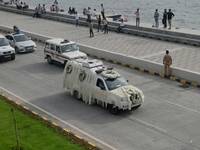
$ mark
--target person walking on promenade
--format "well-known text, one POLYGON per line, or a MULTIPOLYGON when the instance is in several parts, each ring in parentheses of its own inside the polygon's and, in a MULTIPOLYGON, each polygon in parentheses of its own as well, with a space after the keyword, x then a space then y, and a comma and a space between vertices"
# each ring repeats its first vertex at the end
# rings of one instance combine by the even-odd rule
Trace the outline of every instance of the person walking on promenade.
POLYGON ((166 53, 164 57, 163 58, 164 70, 164 74, 168 76, 170 75, 170 65, 172 65, 172 58, 169 54, 169 52, 170 51, 166 50, 166 53), (168 75, 166 74, 168 71, 168 75))
POLYGON ((101 25, 101 15, 99 15, 99 17, 96 16, 98 23, 98 28, 97 26, 98 30, 97 32, 99 32, 100 27, 103 32, 103 29, 101 25))
POLYGON ((156 9, 154 14, 155 22, 155 27, 159 27, 159 23, 158 20, 159 16, 158 9, 156 9))
POLYGON ((104 15, 105 10, 103 4, 101 4, 101 13, 104 20, 105 18, 105 13, 104 15))
POLYGON ((89 26, 90 39, 92 37, 94 37, 93 29, 93 25, 92 20, 88 20, 89 26))
POLYGON ((164 28, 167 28, 167 9, 164 9, 163 15, 163 19, 162 22, 164 25, 163 29, 164 28))
POLYGON ((135 13, 136 17, 136 26, 138 26, 139 28, 140 22, 140 16, 139 7, 135 13))
POLYGON ((168 13, 167 14, 168 16, 168 20, 169 28, 167 29, 171 29, 171 21, 174 16, 175 16, 171 11, 171 10, 170 8, 168 13))
POLYGON ((75 15, 76 23, 76 28, 79 24, 80 27, 79 20, 79 15, 77 11, 75 15))
POLYGON ((105 17, 103 20, 104 30, 104 34, 106 34, 107 33, 108 35, 108 23, 109 23, 105 17))

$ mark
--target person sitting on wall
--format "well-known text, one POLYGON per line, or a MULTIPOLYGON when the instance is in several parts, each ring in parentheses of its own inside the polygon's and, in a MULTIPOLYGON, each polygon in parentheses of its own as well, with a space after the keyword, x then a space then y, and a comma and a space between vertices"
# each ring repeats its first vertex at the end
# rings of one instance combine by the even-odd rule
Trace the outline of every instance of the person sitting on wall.
POLYGON ((53 5, 51 6, 50 7, 50 11, 54 11, 54 5, 53 5))
POLYGON ((29 8, 29 6, 24 2, 23 6, 24 5, 22 8, 24 10, 29 8))
POLYGON ((72 14, 72 10, 70 6, 68 12, 70 14, 72 14))
POLYGON ((125 23, 123 21, 123 19, 122 19, 120 24, 117 29, 118 29, 117 33, 118 33, 122 30, 121 29, 125 27, 125 23))
POLYGON ((13 28, 15 34, 20 34, 21 33, 19 28, 15 25, 13 28))
POLYGON ((76 12, 75 13, 75 8, 73 6, 71 13, 71 14, 75 14, 76 12))
POLYGON ((42 14, 46 14, 46 11, 45 4, 43 4, 42 9, 42 14))

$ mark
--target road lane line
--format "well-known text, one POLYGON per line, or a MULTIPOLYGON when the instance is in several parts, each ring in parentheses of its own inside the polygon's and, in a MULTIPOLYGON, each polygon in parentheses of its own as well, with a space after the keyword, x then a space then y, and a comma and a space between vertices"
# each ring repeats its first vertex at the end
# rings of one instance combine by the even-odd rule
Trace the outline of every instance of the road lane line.
POLYGON ((117 150, 117 149, 106 143, 87 133, 80 129, 67 122, 56 116, 47 111, 36 105, 24 99, 10 91, 0 86, 0 88, 10 94, 23 101, 39 110, 54 118, 63 123, 76 130, 83 134, 84 134, 92 139, 93 139, 102 144, 113 150, 117 150))
POLYGON ((173 105, 177 106, 190 111, 196 113, 200 114, 200 111, 197 111, 193 109, 191 109, 181 105, 173 103, 169 101, 164 101, 166 102, 173 105))
POLYGON ((29 54, 35 57, 39 58, 40 56, 33 54, 29 54))
POLYGON ((36 75, 30 73, 24 70, 22 70, 22 71, 30 76, 32 76, 38 79, 42 79, 42 78, 36 75))
MULTIPOLYGON (((151 57, 163 54, 167 53, 164 51, 160 51, 162 52, 155 53, 148 55, 146 55, 138 58, 142 58, 142 59, 151 57)), ((180 50, 184 47, 181 47, 172 49, 169 50, 168 48, 169 52, 178 51, 176 50, 180 50)))
POLYGON ((154 129, 160 132, 164 133, 168 132, 167 131, 163 129, 152 124, 146 122, 135 117, 131 116, 128 116, 131 118, 136 121, 136 122, 149 128, 154 129))

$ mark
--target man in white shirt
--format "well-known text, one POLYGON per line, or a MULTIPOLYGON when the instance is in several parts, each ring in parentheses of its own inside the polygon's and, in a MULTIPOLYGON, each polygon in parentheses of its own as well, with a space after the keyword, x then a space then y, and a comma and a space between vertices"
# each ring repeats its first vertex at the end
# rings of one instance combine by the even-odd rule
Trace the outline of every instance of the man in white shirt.
POLYGON ((123 21, 123 19, 122 19, 120 24, 117 29, 118 29, 118 33, 117 31, 118 34, 121 30, 121 29, 125 27, 125 23, 123 21))

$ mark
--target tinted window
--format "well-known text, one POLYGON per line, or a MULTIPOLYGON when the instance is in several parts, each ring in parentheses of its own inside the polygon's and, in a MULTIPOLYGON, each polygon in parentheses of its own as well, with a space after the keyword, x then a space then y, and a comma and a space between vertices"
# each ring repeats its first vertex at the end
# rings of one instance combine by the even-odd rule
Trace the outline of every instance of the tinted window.
POLYGON ((49 43, 45 43, 45 48, 49 49, 49 45, 51 45, 49 43))
POLYGON ((113 90, 117 88, 128 84, 126 80, 121 76, 116 77, 118 78, 112 79, 106 79, 105 81, 108 88, 108 90, 113 90))
POLYGON ((55 50, 55 47, 52 43, 51 46, 51 50, 55 50))
POLYGON ((5 38, 0 38, 0 46, 4 46, 9 45, 9 43, 7 39, 5 38))
POLYGON ((19 42, 31 40, 25 35, 15 35, 14 38, 16 42, 19 42))

